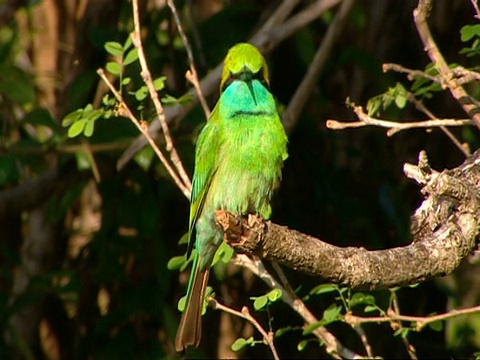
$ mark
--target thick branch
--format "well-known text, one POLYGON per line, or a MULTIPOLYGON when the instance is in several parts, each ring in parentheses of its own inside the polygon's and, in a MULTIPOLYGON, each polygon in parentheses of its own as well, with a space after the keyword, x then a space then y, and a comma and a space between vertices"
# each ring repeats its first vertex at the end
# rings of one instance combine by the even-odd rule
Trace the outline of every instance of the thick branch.
POLYGON ((422 156, 419 166, 410 165, 406 166, 406 173, 424 185, 422 192, 428 195, 412 217, 411 229, 413 241, 410 245, 390 249, 369 251, 364 248, 347 247, 343 248, 331 245, 313 237, 264 220, 255 215, 250 215, 246 218, 240 218, 222 211, 216 213, 216 219, 225 232, 225 240, 238 252, 256 256, 285 265, 294 269, 314 276, 318 276, 329 282, 334 282, 355 288, 372 290, 412 284, 451 273, 475 248, 480 216, 479 204, 480 152, 479 150, 462 165, 455 169, 439 173, 430 171, 426 159, 422 156))

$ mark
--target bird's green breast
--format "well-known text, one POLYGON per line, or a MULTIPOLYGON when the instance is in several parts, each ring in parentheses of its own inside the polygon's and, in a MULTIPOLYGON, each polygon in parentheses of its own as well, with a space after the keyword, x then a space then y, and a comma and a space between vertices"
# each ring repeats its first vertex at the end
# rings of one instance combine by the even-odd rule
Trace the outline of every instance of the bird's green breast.
POLYGON ((253 97, 245 82, 235 81, 224 91, 219 102, 219 134, 220 138, 217 159, 217 169, 212 181, 210 191, 211 197, 204 206, 208 209, 222 209, 239 214, 258 213, 265 218, 269 218, 271 212, 270 203, 271 196, 280 179, 283 160, 286 156, 286 137, 276 110, 275 102, 272 96, 259 81, 255 80, 251 83, 254 95, 253 97))

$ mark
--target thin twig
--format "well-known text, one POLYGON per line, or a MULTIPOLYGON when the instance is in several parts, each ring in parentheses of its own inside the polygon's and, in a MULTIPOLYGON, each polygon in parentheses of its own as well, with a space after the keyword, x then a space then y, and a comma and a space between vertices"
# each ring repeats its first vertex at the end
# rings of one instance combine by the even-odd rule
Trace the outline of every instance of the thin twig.
POLYGON ((401 65, 393 63, 384 63, 382 66, 382 70, 384 73, 388 71, 393 71, 407 74, 407 78, 412 81, 413 81, 415 77, 420 77, 425 78, 434 82, 442 84, 441 78, 437 77, 439 76, 434 76, 430 75, 423 71, 406 68, 401 65))
POLYGON ((233 315, 244 319, 251 323, 262 335, 265 343, 269 346, 272 352, 274 359, 278 360, 280 359, 274 345, 272 332, 267 332, 250 313, 245 305, 240 312, 220 303, 219 301, 212 297, 208 299, 209 304, 216 310, 220 310, 233 315))
POLYGON ((120 93, 116 89, 113 85, 108 79, 103 69, 98 69, 97 72, 104 82, 106 83, 110 90, 119 102, 118 110, 119 114, 126 117, 130 119, 137 128, 145 137, 150 145, 177 185, 186 197, 190 197, 190 188, 185 185, 174 170, 170 164, 167 159, 158 147, 153 139, 150 135, 148 131, 148 127, 145 122, 139 122, 138 120, 126 104, 123 99, 120 93))
POLYGON ((176 150, 173 143, 166 119, 164 109, 160 101, 151 76, 147 63, 141 40, 141 30, 139 17, 138 0, 132 0, 134 27, 134 31, 131 36, 133 43, 138 52, 139 60, 142 69, 141 74, 142 78, 147 86, 151 98, 156 110, 159 121, 163 131, 166 143, 166 148, 170 155, 170 159, 178 172, 180 178, 183 183, 183 188, 191 189, 191 181, 185 170, 176 150))
POLYGON ((370 116, 364 112, 363 108, 352 103, 352 108, 360 121, 352 122, 342 122, 332 119, 328 119, 326 123, 327 128, 335 130, 340 130, 348 128, 354 128, 368 126, 377 126, 391 129, 387 132, 387 136, 391 136, 394 134, 406 129, 419 128, 429 128, 443 126, 456 126, 475 125, 471 119, 437 119, 402 123, 378 119, 370 116))
POLYGON ((173 1, 174 0, 168 0, 167 3, 171 10, 175 20, 177 27, 187 52, 190 67, 190 71, 187 71, 186 78, 192 83, 196 90, 207 120, 210 116, 210 110, 204 96, 199 82, 195 64, 192 51, 187 36, 186 36, 180 21, 177 10, 173 1))
POLYGON ((480 312, 480 306, 473 307, 460 309, 455 309, 448 311, 450 312, 435 315, 425 316, 426 317, 417 316, 401 315, 395 311, 389 312, 384 316, 365 317, 361 316, 349 315, 348 319, 349 323, 353 324, 374 323, 382 323, 396 321, 402 321, 415 323, 415 331, 421 331, 426 326, 434 322, 446 320, 456 317, 480 312))
MULTIPOLYGON (((280 289, 282 292, 282 300, 303 318, 307 325, 318 322, 318 319, 311 313, 303 302, 297 297, 292 295, 276 280, 272 276, 265 268, 263 264, 260 260, 253 260, 245 255, 237 254, 233 260, 236 265, 244 267, 250 270, 267 284, 271 289, 280 289)), ((313 333, 319 339, 324 342, 327 352, 333 357, 338 359, 345 358, 359 358, 360 356, 344 346, 337 340, 333 334, 328 331, 325 327, 321 326, 319 328, 315 329, 313 333)))

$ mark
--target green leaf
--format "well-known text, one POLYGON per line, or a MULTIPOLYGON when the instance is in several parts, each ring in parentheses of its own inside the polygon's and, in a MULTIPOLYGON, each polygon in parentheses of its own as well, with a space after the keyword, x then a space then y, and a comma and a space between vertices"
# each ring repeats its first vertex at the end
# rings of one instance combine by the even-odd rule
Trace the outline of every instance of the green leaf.
POLYGON ((304 335, 308 335, 312 333, 318 328, 324 325, 325 323, 325 321, 321 320, 323 321, 320 321, 313 323, 309 325, 304 329, 302 334, 304 335))
POLYGON ((395 103, 399 109, 403 109, 405 106, 407 102, 407 94, 405 93, 399 93, 395 98, 395 103))
POLYGON ((226 245, 224 249, 224 251, 221 261, 226 264, 230 262, 230 261, 234 255, 235 252, 234 252, 233 248, 225 243, 221 243, 226 245))
POLYGON ((88 119, 85 124, 84 135, 87 137, 91 137, 93 134, 94 129, 94 125, 95 121, 91 119, 88 119))
POLYGON ((308 341, 307 340, 303 340, 299 342, 297 346, 297 350, 299 351, 303 351, 307 345, 308 343, 308 341))
POLYGON ((262 296, 256 298, 253 305, 255 310, 260 310, 264 308, 267 304, 268 302, 268 298, 266 295, 262 295, 262 296))
POLYGON ((239 338, 232 344, 231 349, 234 351, 238 351, 247 346, 251 346, 255 343, 253 337, 251 337, 247 339, 241 338, 239 338))
POLYGON ((349 301, 349 307, 353 307, 360 304, 364 304, 371 305, 375 304, 375 300, 374 296, 370 295, 366 294, 368 295, 358 292, 353 295, 349 301))
POLYGON ((340 316, 342 308, 336 304, 332 304, 324 311, 323 315, 323 319, 326 323, 330 323, 340 319, 340 316))
POLYGON ((148 90, 146 86, 143 86, 135 92, 135 97, 137 101, 142 101, 146 98, 148 94, 148 90))
POLYGON ((231 349, 234 351, 238 351, 245 347, 247 342, 246 343, 246 339, 242 338, 238 338, 231 346, 231 349))
POLYGON ((178 99, 172 96, 167 94, 161 100, 161 101, 163 104, 168 106, 169 105, 179 104, 183 105, 189 103, 193 95, 189 94, 187 94, 179 98, 178 99))
POLYGON ((312 295, 316 295, 337 291, 339 287, 334 284, 320 284, 322 285, 318 285, 311 290, 309 294, 312 295))
POLYGON ((373 312, 378 310, 376 306, 368 305, 364 308, 364 312, 367 313, 373 312))
POLYGON ((394 336, 396 336, 400 335, 402 337, 406 338, 408 335, 410 331, 410 329, 408 328, 400 328, 394 332, 394 336))
POLYGON ((65 116, 65 117, 62 121, 62 126, 67 127, 71 125, 73 123, 79 120, 83 115, 83 109, 77 109, 76 111, 72 112, 65 116))
POLYGON ((187 232, 183 235, 182 236, 178 242, 179 245, 186 244, 188 244, 189 238, 189 233, 187 232))
POLYGON ((186 295, 179 299, 179 300, 177 304, 177 309, 181 312, 183 312, 185 308, 186 302, 186 297, 187 299, 186 295))
POLYGON ((167 268, 170 270, 176 270, 180 269, 184 262, 186 261, 185 256, 175 256, 170 259, 167 264, 167 268))
POLYGON ((134 156, 134 160, 144 171, 148 170, 154 158, 154 152, 152 147, 150 146, 146 146, 141 150, 134 156))
POLYGON ((122 56, 123 54, 123 47, 120 43, 111 41, 113 42, 106 42, 104 46, 106 51, 110 54, 114 56, 122 56))
POLYGON ((125 41, 124 45, 123 46, 123 51, 126 51, 127 50, 131 47, 133 42, 131 36, 128 36, 125 41))
POLYGON ((279 289, 274 289, 267 293, 268 300, 272 302, 277 301, 277 300, 282 298, 282 291, 279 289))
POLYGON ((86 119, 81 119, 72 124, 68 130, 68 137, 71 138, 75 137, 82 133, 84 130, 86 122, 86 119))
POLYGON ((84 170, 91 169, 92 165, 91 161, 92 161, 91 157, 90 156, 87 152, 83 151, 80 151, 75 153, 76 161, 78 170, 84 170))
POLYGON ((132 49, 131 49, 124 58, 123 61, 123 65, 126 66, 132 63, 138 59, 138 52, 136 48, 132 49))
POLYGON ((161 77, 156 78, 153 82, 155 89, 158 91, 162 90, 164 87, 165 82, 166 78, 165 76, 161 76, 161 77))
POLYGON ((122 85, 127 85, 131 82, 131 78, 129 77, 127 77, 122 80, 122 85))
POLYGON ((108 62, 106 65, 106 70, 112 74, 115 75, 120 75, 122 70, 120 64, 119 64, 116 62, 108 62))
POLYGON ((367 108, 367 113, 369 116, 373 116, 377 114, 378 114, 379 110, 380 109, 382 104, 382 100, 381 96, 376 96, 368 100, 366 108, 367 108))
POLYGON ((443 323, 440 319, 439 321, 435 321, 428 324, 429 327, 433 330, 438 332, 443 330, 443 323))
POLYGON ((466 42, 473 38, 475 36, 480 36, 480 25, 478 24, 476 25, 466 25, 461 28, 460 32, 461 36, 461 40, 462 42, 466 42))
POLYGON ((274 336, 277 338, 278 337, 282 336, 282 335, 291 331, 294 330, 294 327, 290 326, 285 327, 281 328, 276 331, 274 336))

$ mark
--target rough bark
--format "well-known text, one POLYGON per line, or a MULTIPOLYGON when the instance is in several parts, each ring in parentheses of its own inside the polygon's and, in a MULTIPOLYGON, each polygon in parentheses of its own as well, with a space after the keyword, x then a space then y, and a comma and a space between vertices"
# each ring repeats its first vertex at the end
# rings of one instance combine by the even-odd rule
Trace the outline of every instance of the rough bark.
POLYGON ((412 243, 407 246, 381 250, 368 250, 364 248, 334 246, 321 240, 264 220, 256 215, 240 218, 223 211, 218 211, 215 216, 218 223, 225 231, 225 239, 237 252, 255 256, 279 263, 301 272, 320 277, 327 281, 348 286, 352 288, 373 290, 413 284, 453 272, 467 256, 473 252, 476 246, 480 217, 480 197, 479 193, 480 173, 480 151, 477 151, 459 167, 441 172, 436 172, 430 169, 424 153, 421 154, 418 166, 406 164, 404 170, 407 176, 422 184, 425 199, 411 218, 412 243))

